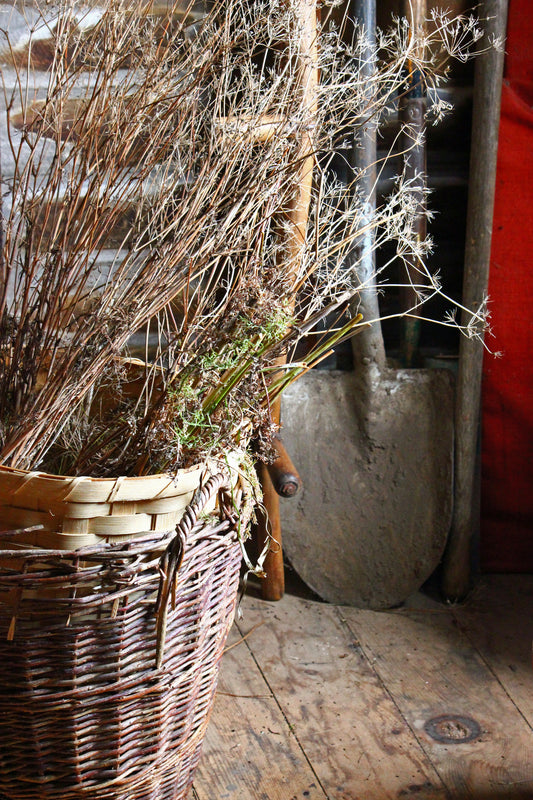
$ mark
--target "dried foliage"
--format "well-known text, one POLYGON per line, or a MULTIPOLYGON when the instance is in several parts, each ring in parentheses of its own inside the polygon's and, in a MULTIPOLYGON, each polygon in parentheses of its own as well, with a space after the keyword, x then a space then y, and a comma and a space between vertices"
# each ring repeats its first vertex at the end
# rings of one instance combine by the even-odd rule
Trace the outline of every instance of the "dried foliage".
MULTIPOLYGON (((410 35, 403 20, 381 35, 371 81, 361 67, 369 47, 364 34, 345 19, 334 25, 327 4, 322 10, 322 28, 311 48, 299 14, 302 2, 216 2, 205 9, 198 3, 107 0, 84 6, 74 0, 19 7, 28 20, 28 35, 15 42, 6 34, 2 55, 8 145, 3 154, 3 237, 0 270, 0 462, 23 468, 97 474, 132 474, 177 469, 206 455, 247 441, 251 433, 267 441, 273 430, 268 409, 285 386, 326 355, 332 345, 355 332, 362 324, 354 313, 343 316, 349 299, 353 311, 360 286, 355 246, 369 225, 358 174, 348 185, 339 183, 330 167, 332 155, 347 152, 351 135, 373 118, 380 124, 394 109, 404 87, 406 62, 415 63, 434 102, 434 116, 444 111, 436 90, 450 58, 463 58, 480 33, 472 20, 435 15, 423 42, 410 35), (305 163, 316 162, 306 227, 295 226, 293 214, 305 163), (295 343, 324 317, 337 320, 303 361, 290 362, 295 343), (131 358, 133 344, 143 338, 142 362, 131 358), (44 86, 35 78, 47 68, 44 86)), ((423 263, 431 242, 418 243, 413 226, 418 188, 400 175, 391 195, 370 221, 375 246, 395 240, 399 258, 423 263)), ((443 288, 424 265, 417 290, 420 304, 443 288)))

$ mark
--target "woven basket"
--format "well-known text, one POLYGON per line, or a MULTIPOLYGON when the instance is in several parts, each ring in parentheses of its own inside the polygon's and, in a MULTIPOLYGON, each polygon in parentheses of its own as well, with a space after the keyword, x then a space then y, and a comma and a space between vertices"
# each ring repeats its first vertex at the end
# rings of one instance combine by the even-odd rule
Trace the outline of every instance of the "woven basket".
POLYGON ((29 524, 45 524, 48 530, 0 533, 0 798, 9 800, 180 800, 187 795, 198 759, 216 687, 219 662, 234 613, 241 558, 239 527, 246 524, 247 502, 227 469, 206 477, 204 468, 187 471, 174 482, 164 476, 116 481, 73 480, 0 469, 0 514, 6 519, 22 521, 21 509, 27 507, 29 524), (104 514, 94 516, 95 506, 107 511, 108 529, 103 525, 104 514), (181 511, 169 506, 171 497, 180 497, 181 511), (134 485, 145 487, 135 499, 134 485), (117 523, 126 519, 126 535, 117 523))

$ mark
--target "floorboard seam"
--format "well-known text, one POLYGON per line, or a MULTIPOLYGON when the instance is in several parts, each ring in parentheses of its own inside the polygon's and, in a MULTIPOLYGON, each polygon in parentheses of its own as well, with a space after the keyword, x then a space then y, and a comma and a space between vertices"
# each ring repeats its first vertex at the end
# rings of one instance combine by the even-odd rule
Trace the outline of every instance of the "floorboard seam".
POLYGON ((492 666, 490 662, 483 653, 477 646, 473 638, 469 635, 468 630, 463 624, 452 609, 451 611, 452 617, 458 629, 467 640, 487 669, 496 681, 508 699, 527 725, 529 729, 533 731, 533 728, 528 719, 522 710, 517 704, 514 699, 500 679, 497 673, 492 666))
POLYGON ((444 780, 439 770, 424 746, 415 729, 411 726, 398 705, 396 701, 379 672, 374 666, 365 648, 360 642, 360 638, 357 633, 352 627, 350 622, 344 617, 342 606, 335 606, 335 610, 337 614, 340 624, 347 630, 361 654, 374 674, 382 689, 389 698, 396 710, 399 716, 412 734, 427 762, 432 768, 449 800, 454 800, 453 796, 450 789, 444 780))
POLYGON ((262 676, 291 734, 294 738, 304 758, 317 782, 317 784, 324 795, 325 800, 333 800, 326 790, 307 754, 298 736, 294 727, 288 718, 260 663, 256 657, 250 644, 245 637, 237 620, 235 624, 240 634, 243 638, 243 643, 247 648, 250 654, 262 676))

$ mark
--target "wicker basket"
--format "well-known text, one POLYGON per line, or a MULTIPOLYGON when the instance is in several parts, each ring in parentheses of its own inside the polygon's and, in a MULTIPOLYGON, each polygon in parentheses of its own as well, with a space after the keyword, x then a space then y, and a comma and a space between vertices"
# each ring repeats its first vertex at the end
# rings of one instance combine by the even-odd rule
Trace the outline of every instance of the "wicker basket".
POLYGON ((241 488, 232 483, 228 469, 206 477, 204 469, 188 470, 174 482, 163 476, 117 481, 72 480, 0 469, 0 515, 22 522, 21 510, 27 505, 29 524, 45 525, 47 530, 1 534, 0 577, 0 798, 8 800, 180 800, 187 795, 198 759, 216 687, 219 662, 234 612, 241 557, 239 526, 246 524, 245 500, 241 488), (133 485, 144 488, 136 498, 133 485), (126 519, 125 534, 118 523, 126 519))

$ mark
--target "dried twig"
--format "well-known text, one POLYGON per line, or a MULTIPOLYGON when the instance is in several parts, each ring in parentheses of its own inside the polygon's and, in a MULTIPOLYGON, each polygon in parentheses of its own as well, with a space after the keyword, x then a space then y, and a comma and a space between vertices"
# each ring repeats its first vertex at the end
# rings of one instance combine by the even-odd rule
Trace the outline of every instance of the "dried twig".
MULTIPOLYGON (((103 0, 84 13, 70 0, 42 6, 22 43, 5 42, 2 59, 11 65, 4 76, 9 153, 4 154, 4 237, 0 270, 0 462, 24 468, 125 475, 181 467, 219 449, 246 441, 252 431, 267 441, 273 432, 268 409, 282 390, 363 323, 356 318, 339 320, 304 360, 290 364, 292 347, 313 322, 317 323, 343 298, 360 290, 353 249, 367 218, 357 185, 341 185, 330 167, 331 155, 344 152, 348 132, 359 128, 370 117, 383 121, 404 89, 404 64, 410 58, 433 94, 437 115, 443 111, 436 92, 446 60, 465 57, 468 43, 479 36, 473 21, 437 15, 422 44, 407 34, 403 21, 380 37, 376 74, 369 83, 358 67, 367 47, 363 33, 354 28, 351 39, 327 24, 319 32, 315 56, 321 79, 314 104, 307 102, 298 58, 299 24, 295 3, 216 1, 201 19, 195 5, 177 1, 167 7, 145 0, 126 5, 116 0, 103 0), (308 186, 310 213, 306 228, 298 229, 298 256, 290 214, 304 163, 318 161, 315 183, 308 186), (126 360, 139 337, 145 365, 126 360), (46 67, 47 85, 40 90, 35 76, 46 67), (287 353, 290 362, 283 370, 271 368, 287 353)), ((397 258, 410 264, 414 251, 423 273, 414 289, 421 304, 434 294, 444 294, 437 275, 431 275, 413 229, 417 187, 398 176, 396 187, 372 219, 376 248, 387 241, 397 242, 397 258)), ((377 278, 385 290, 387 267, 377 278)))

